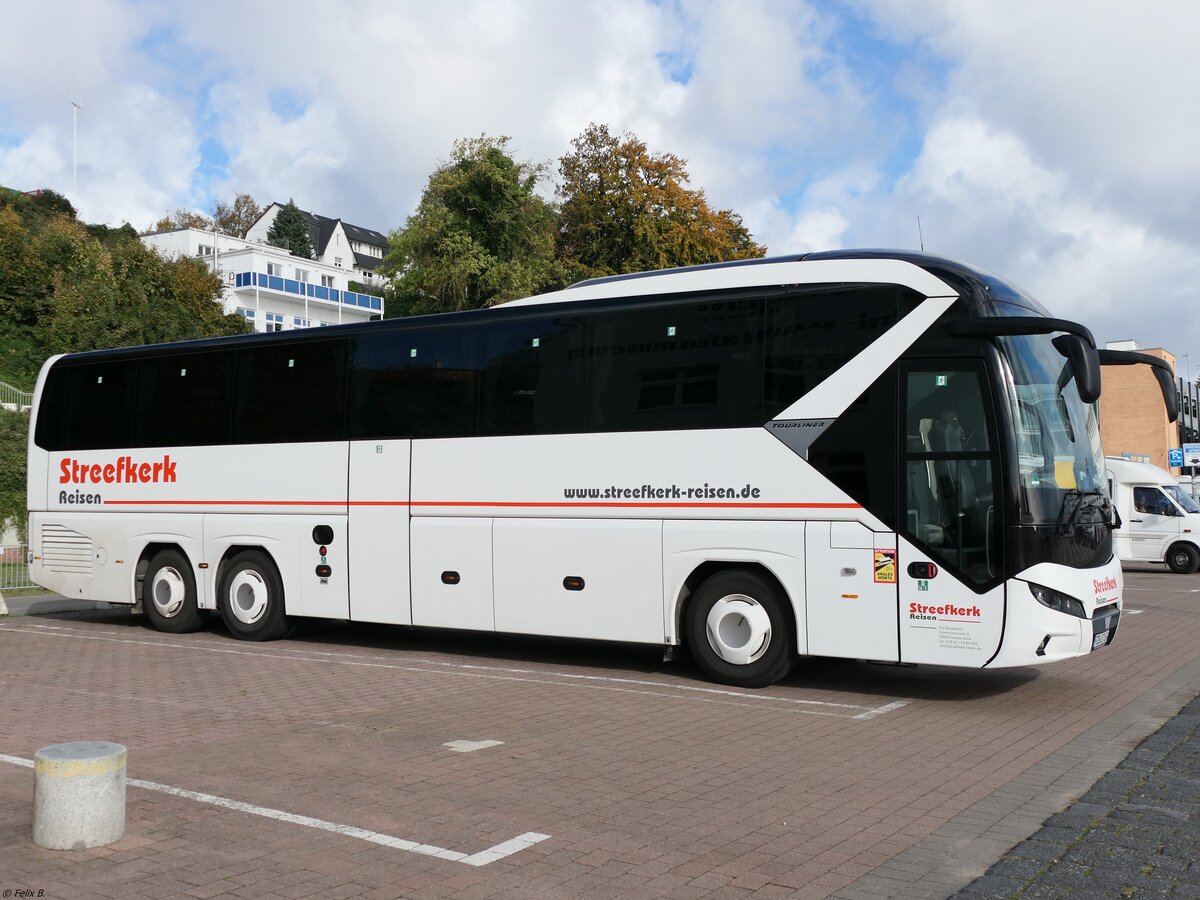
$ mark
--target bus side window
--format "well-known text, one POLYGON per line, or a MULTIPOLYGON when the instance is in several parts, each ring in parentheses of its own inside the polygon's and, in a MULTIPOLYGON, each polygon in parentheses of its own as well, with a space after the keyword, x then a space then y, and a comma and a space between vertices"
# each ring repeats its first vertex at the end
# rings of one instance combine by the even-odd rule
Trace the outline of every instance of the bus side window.
POLYGON ((692 428, 725 428, 758 426, 763 423, 761 392, 762 354, 762 301, 758 298, 718 298, 639 306, 617 312, 597 312, 588 322, 587 385, 589 430, 600 432, 647 431, 692 428))
POLYGON ((66 392, 66 406, 75 412, 64 420, 62 428, 62 448, 76 450, 116 448, 129 446, 131 428, 136 361, 129 360, 76 366, 67 369, 66 392))
POLYGON ((485 332, 481 390, 480 435, 517 435, 582 432, 586 425, 584 415, 585 325, 582 319, 554 316, 495 324, 485 332))
POLYGON ((469 437, 477 434, 479 366, 479 336, 477 328, 447 327, 417 328, 359 336, 354 341, 351 371, 349 433, 351 439, 392 438, 469 437))
POLYGON ((133 432, 131 446, 196 446, 228 443, 233 382, 234 354, 231 350, 147 358, 140 361, 134 404, 133 432))
POLYGON ((900 298, 913 292, 890 285, 815 285, 793 289, 783 296, 770 298, 766 304, 765 340, 764 419, 769 420, 817 386, 898 322, 900 298))
POLYGON ((237 354, 233 410, 232 442, 237 444, 340 440, 345 438, 345 402, 346 350, 344 340, 316 340, 268 344, 240 349, 237 354))
POLYGON ((63 423, 66 407, 67 385, 70 370, 59 363, 51 369, 47 376, 37 414, 35 437, 35 444, 42 449, 52 451, 67 449, 63 441, 63 423))

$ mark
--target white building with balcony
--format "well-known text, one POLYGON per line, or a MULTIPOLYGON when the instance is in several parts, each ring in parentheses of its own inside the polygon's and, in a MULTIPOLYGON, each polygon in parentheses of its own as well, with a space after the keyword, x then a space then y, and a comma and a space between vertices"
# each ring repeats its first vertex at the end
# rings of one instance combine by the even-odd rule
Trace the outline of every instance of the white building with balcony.
MULTIPOLYGON (((338 235, 350 246, 350 230, 337 219, 338 229, 329 229, 325 243, 326 252, 312 260, 291 255, 287 250, 266 243, 266 218, 274 219, 274 203, 244 239, 193 228, 172 229, 142 236, 143 242, 166 258, 189 256, 204 260, 222 279, 225 312, 241 314, 259 331, 276 331, 368 321, 383 315, 383 299, 376 296, 349 290, 350 280, 380 284, 379 276, 365 277, 366 265, 359 265, 351 256, 337 257, 338 235)), ((378 232, 369 232, 382 242, 383 253, 371 258, 381 262, 387 243, 378 232)))
MULTIPOLYGON (((298 210, 309 222, 309 235, 315 259, 339 269, 350 270, 352 279, 368 287, 378 283, 380 279, 376 271, 389 251, 388 241, 382 233, 303 210, 298 210)), ((274 202, 269 205, 261 216, 247 232, 247 239, 267 243, 269 231, 278 213, 285 205, 274 202)))

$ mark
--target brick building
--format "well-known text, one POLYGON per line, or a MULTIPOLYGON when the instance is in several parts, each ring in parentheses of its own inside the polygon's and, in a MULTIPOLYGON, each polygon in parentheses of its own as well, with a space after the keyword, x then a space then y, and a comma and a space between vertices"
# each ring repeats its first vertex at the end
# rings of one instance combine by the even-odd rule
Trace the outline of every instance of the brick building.
MULTIPOLYGON (((1102 395, 1099 402, 1101 438, 1106 455, 1144 457, 1151 463, 1178 476, 1182 470, 1168 466, 1168 450, 1184 443, 1197 441, 1197 400, 1194 386, 1190 391, 1182 379, 1178 380, 1179 406, 1179 419, 1177 423, 1168 422, 1159 385, 1150 367, 1143 365, 1129 366, 1106 366, 1102 368, 1102 395)), ((1173 354, 1161 348, 1142 349, 1132 341, 1107 343, 1107 349, 1132 350, 1165 360, 1175 370, 1176 360, 1173 354)))

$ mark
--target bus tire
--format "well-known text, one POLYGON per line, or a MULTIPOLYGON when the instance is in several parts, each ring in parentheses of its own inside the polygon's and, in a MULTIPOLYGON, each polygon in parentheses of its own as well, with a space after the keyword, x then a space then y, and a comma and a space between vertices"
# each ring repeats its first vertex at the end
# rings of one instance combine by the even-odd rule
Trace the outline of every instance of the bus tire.
POLYGON ((753 571, 734 569, 717 573, 703 582, 692 597, 687 612, 685 633, 689 649, 698 666, 714 681, 734 686, 756 688, 773 684, 787 675, 794 662, 793 642, 786 598, 774 583, 753 571))
POLYGON ((242 640, 261 641, 278 639, 286 636, 290 630, 284 607, 284 593, 281 579, 271 559, 263 552, 250 550, 239 553, 224 566, 219 588, 218 604, 224 624, 234 637, 242 640))
POLYGON ((1170 546, 1166 556, 1166 562, 1171 571, 1178 574, 1190 574, 1196 572, 1200 565, 1200 553, 1193 545, 1181 542, 1170 546))
POLYGON ((172 549, 160 550, 153 556, 146 571, 142 585, 143 608, 154 627, 160 631, 178 634, 196 631, 204 627, 198 606, 195 580, 189 561, 182 552, 172 549))

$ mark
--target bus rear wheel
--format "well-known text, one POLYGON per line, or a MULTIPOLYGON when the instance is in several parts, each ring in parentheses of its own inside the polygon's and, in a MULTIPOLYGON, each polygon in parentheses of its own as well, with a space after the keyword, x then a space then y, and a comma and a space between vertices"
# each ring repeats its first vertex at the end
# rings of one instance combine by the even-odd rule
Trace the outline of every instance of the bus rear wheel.
POLYGON ((284 607, 284 593, 281 579, 271 559, 260 551, 244 551, 225 564, 220 582, 218 603, 223 621, 233 636, 241 640, 260 641, 273 640, 286 636, 290 630, 284 607))
POLYGON ((1200 565, 1200 552, 1190 544, 1180 543, 1171 546, 1167 554, 1166 561, 1172 572, 1179 574, 1190 574, 1196 572, 1200 565))
POLYGON ((146 571, 142 586, 143 608, 154 627, 160 631, 179 634, 199 630, 203 625, 198 606, 195 579, 187 558, 180 551, 170 549, 160 551, 153 556, 146 571))
POLYGON ((698 666, 712 679, 721 683, 742 687, 762 687, 775 683, 787 675, 794 662, 786 599, 773 583, 755 572, 746 570, 729 570, 713 575, 702 583, 693 596, 688 608, 685 626, 689 649, 698 666))

